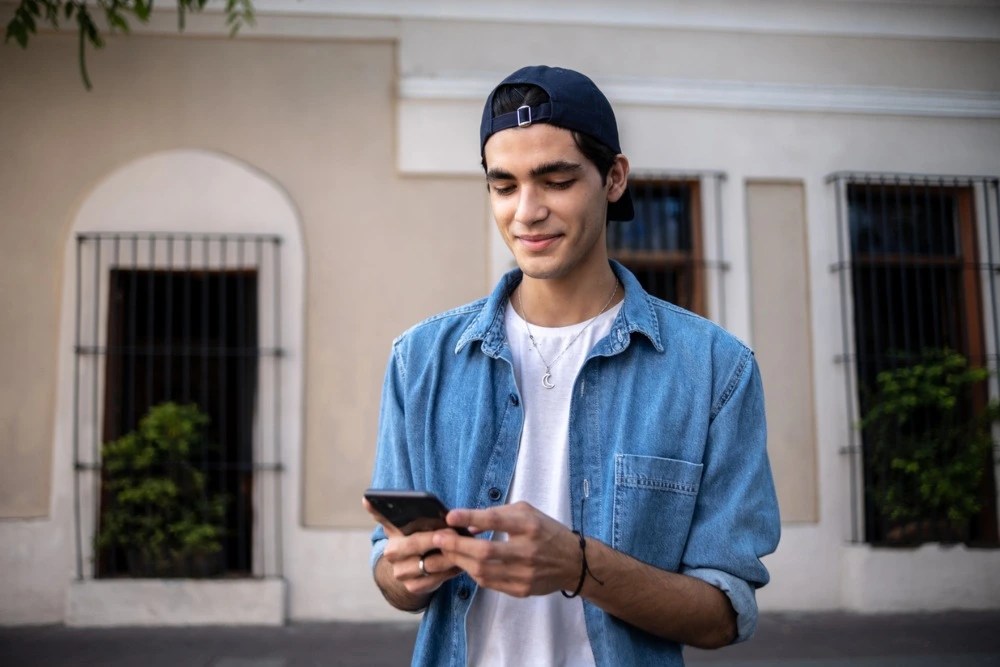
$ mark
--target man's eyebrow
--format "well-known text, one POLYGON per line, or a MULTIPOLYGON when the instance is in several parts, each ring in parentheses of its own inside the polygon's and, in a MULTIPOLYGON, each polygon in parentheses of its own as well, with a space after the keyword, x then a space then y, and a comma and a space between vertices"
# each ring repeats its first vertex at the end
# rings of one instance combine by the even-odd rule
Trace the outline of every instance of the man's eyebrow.
POLYGON ((514 180, 514 176, 510 172, 497 168, 490 168, 486 174, 487 181, 506 180, 514 180))
POLYGON ((576 172, 582 169, 582 164, 571 162, 563 160, 559 160, 540 165, 532 169, 530 173, 532 177, 536 177, 554 173, 576 172))
MULTIPOLYGON (((530 177, 535 178, 554 173, 568 173, 576 172, 582 169, 581 164, 564 160, 559 160, 534 167, 530 172, 530 177)), ((490 168, 486 175, 487 181, 508 180, 516 180, 512 173, 500 168, 490 168)))

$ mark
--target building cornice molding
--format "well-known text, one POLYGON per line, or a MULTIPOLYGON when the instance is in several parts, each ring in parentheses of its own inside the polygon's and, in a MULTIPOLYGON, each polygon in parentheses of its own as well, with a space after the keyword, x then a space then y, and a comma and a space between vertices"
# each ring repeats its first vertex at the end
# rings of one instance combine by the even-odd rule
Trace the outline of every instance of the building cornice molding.
POLYGON ((433 2, 406 0, 254 0, 258 15, 314 16, 404 20, 436 20, 683 29, 844 36, 985 40, 1000 41, 1000 4, 993 0, 700 0, 696 2, 681 0, 624 0, 614 3, 597 0, 575 0, 571 2, 539 2, 535 0, 510 0, 500 3, 490 0, 437 0, 433 2))
MULTIPOLYGON (((408 21, 436 21, 712 31, 787 35, 959 40, 970 41, 1000 41, 1000 3, 995 0, 698 0, 622 0, 611 5, 603 0, 581 0, 541 3, 536 0, 507 0, 503 3, 481 0, 254 0, 256 24, 240 31, 241 38, 286 38, 319 39, 327 38, 388 39, 398 38, 399 25, 408 21)), ((201 14, 188 15, 186 33, 198 36, 228 36, 223 1, 212 0, 201 14)), ((135 33, 177 34, 176 11, 169 3, 158 7, 148 24, 130 22, 135 33)), ((17 0, 0 0, 0 10, 12 10, 17 0)))
MULTIPOLYGON (((636 78, 595 78, 602 89, 615 104, 639 106, 863 114, 992 119, 1000 118, 1000 93, 977 91, 915 89, 859 86, 844 86, 725 81, 636 78)), ((481 75, 446 77, 405 77, 399 81, 399 97, 404 100, 421 100, 482 101, 503 74, 481 75)))

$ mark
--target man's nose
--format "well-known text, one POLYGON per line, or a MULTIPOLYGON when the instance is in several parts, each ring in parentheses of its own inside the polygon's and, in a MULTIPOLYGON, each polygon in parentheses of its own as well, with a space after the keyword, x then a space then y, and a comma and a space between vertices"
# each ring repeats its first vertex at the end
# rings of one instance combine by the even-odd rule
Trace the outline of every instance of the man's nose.
POLYGON ((544 220, 548 214, 543 195, 537 187, 530 186, 520 188, 517 209, 515 215, 515 220, 520 223, 528 225, 544 220))

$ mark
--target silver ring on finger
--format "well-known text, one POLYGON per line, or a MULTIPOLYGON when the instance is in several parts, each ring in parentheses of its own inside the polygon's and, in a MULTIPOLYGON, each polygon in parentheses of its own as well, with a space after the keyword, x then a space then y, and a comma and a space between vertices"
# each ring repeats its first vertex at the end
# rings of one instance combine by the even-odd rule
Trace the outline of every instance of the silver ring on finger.
POLYGON ((426 570, 425 565, 425 559, 421 557, 418 563, 418 567, 420 571, 422 577, 427 577, 430 573, 426 570))

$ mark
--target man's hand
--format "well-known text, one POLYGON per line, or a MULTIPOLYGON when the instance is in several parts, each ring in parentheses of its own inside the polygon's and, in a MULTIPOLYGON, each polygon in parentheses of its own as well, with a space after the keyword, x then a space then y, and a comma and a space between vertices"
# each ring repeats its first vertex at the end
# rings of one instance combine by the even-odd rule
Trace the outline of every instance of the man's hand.
MULTIPOLYGON (((438 531, 432 535, 432 545, 440 548, 449 561, 464 570, 480 585, 517 597, 548 594, 558 590, 574 591, 579 581, 582 565, 579 538, 568 528, 526 503, 520 503, 487 510, 452 510, 447 517, 448 525, 468 527, 474 533, 490 530, 507 533, 508 541, 490 541, 461 537, 452 532, 438 531)), ((716 648, 730 643, 736 637, 736 616, 727 596, 717 588, 699 579, 663 570, 639 561, 592 538, 587 539, 588 566, 599 579, 615 585, 602 585, 594 578, 587 576, 580 595, 616 617, 652 634, 681 643, 707 648, 716 648)))
POLYGON ((447 556, 441 553, 432 541, 436 534, 455 535, 454 531, 447 529, 436 531, 423 531, 407 536, 375 510, 368 501, 363 499, 363 506, 382 527, 389 538, 382 556, 376 566, 375 576, 376 582, 389 602, 398 608, 406 610, 417 610, 425 607, 431 594, 445 582, 461 572, 447 556), (422 558, 424 571, 419 568, 422 558))
POLYGON ((464 538, 451 531, 436 531, 431 538, 432 547, 440 548, 448 562, 465 571, 481 586, 517 597, 548 594, 560 589, 573 590, 578 583, 582 560, 578 539, 569 528, 522 501, 511 505, 481 510, 458 509, 448 512, 447 521, 450 526, 468 528, 474 533, 493 531, 507 534, 507 541, 464 538))

